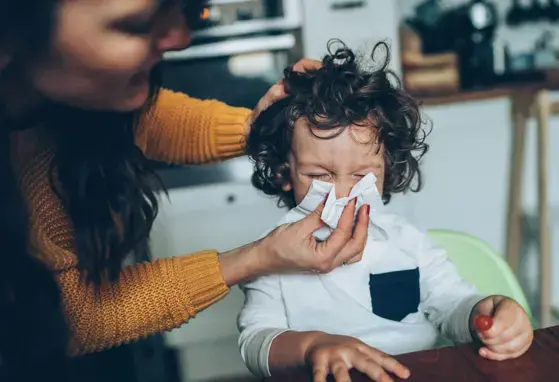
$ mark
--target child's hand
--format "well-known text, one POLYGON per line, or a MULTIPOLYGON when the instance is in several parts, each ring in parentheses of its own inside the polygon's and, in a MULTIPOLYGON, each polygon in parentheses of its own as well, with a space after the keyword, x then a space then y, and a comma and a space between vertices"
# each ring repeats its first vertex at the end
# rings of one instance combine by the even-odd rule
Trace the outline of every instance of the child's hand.
POLYGON ((410 371, 395 359, 378 350, 373 348, 358 340, 352 337, 327 334, 321 334, 308 346, 305 357, 308 363, 313 369, 313 378, 314 382, 326 382, 328 375, 332 374, 337 382, 345 382, 351 380, 348 370, 355 369, 365 374, 374 381, 389 382, 394 382, 387 372, 388 371, 401 378, 406 379, 410 376, 410 371))
POLYGON ((479 354, 483 357, 491 360, 500 361, 519 357, 527 351, 531 345, 533 338, 533 330, 528 316, 524 310, 518 303, 511 299, 501 296, 490 296, 477 304, 472 313, 470 326, 485 346, 479 349, 479 354), (493 324, 486 332, 474 326, 474 320, 479 315, 492 316, 493 324))

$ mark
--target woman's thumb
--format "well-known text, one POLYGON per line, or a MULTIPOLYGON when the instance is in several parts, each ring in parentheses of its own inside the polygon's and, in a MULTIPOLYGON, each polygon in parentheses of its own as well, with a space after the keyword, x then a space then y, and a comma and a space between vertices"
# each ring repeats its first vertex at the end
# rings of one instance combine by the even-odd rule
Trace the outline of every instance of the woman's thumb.
POLYGON ((307 216, 302 220, 306 230, 312 233, 321 228, 324 224, 321 217, 325 206, 325 202, 322 202, 307 216))

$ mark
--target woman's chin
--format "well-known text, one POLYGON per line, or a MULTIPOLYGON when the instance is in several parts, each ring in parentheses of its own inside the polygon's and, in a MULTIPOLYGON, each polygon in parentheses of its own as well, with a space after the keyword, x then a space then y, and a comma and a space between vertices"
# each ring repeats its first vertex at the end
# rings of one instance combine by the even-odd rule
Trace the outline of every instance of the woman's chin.
POLYGON ((118 109, 121 111, 132 111, 137 110, 143 107, 146 103, 148 99, 149 95, 149 83, 145 87, 132 89, 129 93, 129 95, 123 99, 120 100, 118 109))

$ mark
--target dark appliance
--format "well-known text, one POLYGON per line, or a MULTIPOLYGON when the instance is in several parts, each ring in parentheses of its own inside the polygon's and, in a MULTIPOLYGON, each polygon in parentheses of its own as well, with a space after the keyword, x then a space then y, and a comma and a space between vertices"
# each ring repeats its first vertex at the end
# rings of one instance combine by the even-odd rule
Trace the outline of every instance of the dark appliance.
POLYGON ((495 33, 498 23, 498 15, 494 4, 486 0, 472 0, 466 4, 450 10, 443 18, 441 32, 447 33, 454 49, 458 53, 459 59, 461 89, 469 89, 494 85, 496 79, 494 64, 494 41, 495 33))

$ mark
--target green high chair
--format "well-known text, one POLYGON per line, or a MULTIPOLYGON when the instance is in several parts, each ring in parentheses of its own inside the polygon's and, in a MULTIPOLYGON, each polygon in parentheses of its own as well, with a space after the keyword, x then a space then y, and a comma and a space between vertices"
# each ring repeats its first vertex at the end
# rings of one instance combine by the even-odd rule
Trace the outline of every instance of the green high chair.
POLYGON ((434 242, 445 249, 450 259, 455 265, 458 271, 463 278, 477 287, 481 293, 503 295, 515 300, 525 309, 534 327, 534 321, 530 307, 516 277, 504 259, 490 246, 480 239, 464 233, 447 230, 431 230, 427 232, 434 242))

